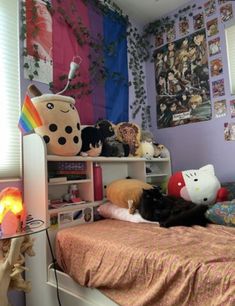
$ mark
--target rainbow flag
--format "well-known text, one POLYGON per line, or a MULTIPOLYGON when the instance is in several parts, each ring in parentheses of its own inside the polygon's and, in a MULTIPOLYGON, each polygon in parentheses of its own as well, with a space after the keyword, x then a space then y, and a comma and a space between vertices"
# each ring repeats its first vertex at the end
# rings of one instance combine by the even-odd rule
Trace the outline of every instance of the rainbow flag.
POLYGON ((21 130, 22 134, 25 134, 30 132, 36 128, 41 126, 42 125, 42 121, 38 113, 29 96, 27 95, 26 94, 22 109, 18 124, 19 129, 21 130))

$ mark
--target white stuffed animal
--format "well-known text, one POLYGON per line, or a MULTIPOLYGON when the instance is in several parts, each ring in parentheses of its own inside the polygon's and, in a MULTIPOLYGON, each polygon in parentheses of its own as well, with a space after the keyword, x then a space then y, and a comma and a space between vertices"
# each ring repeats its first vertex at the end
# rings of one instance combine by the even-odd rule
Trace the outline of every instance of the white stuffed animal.
POLYGON ((149 159, 153 158, 154 154, 154 147, 152 142, 146 141, 142 141, 140 145, 141 153, 141 157, 143 157, 147 159, 149 159))
POLYGON ((167 188, 169 196, 180 197, 188 201, 190 201, 196 204, 205 204, 209 205, 213 204, 217 201, 225 201, 227 197, 228 193, 226 188, 222 188, 220 183, 218 179, 215 175, 214 169, 213 165, 209 164, 205 166, 198 169, 190 170, 179 172, 174 173, 169 179, 167 188))

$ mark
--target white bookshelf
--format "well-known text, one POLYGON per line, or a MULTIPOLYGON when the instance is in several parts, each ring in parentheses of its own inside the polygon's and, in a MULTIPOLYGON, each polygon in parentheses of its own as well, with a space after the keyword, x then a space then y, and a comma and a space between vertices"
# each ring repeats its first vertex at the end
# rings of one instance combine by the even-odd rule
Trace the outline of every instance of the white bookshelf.
MULTIPOLYGON (((73 226, 80 223, 84 223, 84 219, 69 220, 76 213, 78 216, 80 210, 84 212, 89 207, 92 215, 88 222, 93 222, 93 207, 98 205, 102 201, 94 202, 93 164, 98 162, 102 168, 103 186, 103 193, 105 197, 105 187, 114 180, 129 177, 141 180, 153 184, 160 184, 171 175, 171 166, 170 155, 166 158, 156 158, 151 160, 147 160, 143 158, 129 157, 96 157, 98 158, 75 156, 61 156, 47 155, 46 146, 42 138, 36 134, 31 134, 23 137, 23 153, 24 159, 23 163, 24 191, 24 201, 28 211, 34 218, 43 220, 49 228, 49 235, 53 245, 54 238, 58 229, 68 226, 73 226), (86 179, 76 180, 69 180, 57 182, 49 182, 48 177, 48 164, 54 162, 82 162, 86 163, 86 179), (77 184, 81 199, 87 202, 84 204, 75 204, 64 207, 49 209, 48 202, 61 197, 67 192, 70 184, 77 184), (52 224, 53 217, 67 221, 62 224, 58 223, 52 224), (151 173, 146 173, 146 168, 150 169, 151 173)), ((56 296, 55 291, 49 284, 53 286, 49 276, 52 275, 48 269, 51 264, 51 257, 45 234, 40 234, 35 242, 36 257, 28 259, 26 263, 30 270, 26 274, 27 279, 32 280, 32 292, 26 295, 27 306, 33 306, 45 305, 56 306, 56 296)), ((70 303, 65 296, 65 301, 70 303)))

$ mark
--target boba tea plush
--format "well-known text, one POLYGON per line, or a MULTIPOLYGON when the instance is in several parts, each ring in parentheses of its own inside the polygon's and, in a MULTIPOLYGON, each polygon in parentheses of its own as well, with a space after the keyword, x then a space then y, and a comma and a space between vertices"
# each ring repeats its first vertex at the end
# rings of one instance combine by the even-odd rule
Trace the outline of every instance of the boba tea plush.
POLYGON ((47 153, 56 155, 69 156, 77 155, 80 151, 82 146, 80 118, 77 110, 75 106, 75 100, 71 97, 61 95, 51 94, 41 94, 39 90, 32 84, 28 89, 29 93, 34 97, 31 99, 42 120, 42 126, 35 128, 35 132, 41 136, 44 140, 46 144, 47 148, 47 153))

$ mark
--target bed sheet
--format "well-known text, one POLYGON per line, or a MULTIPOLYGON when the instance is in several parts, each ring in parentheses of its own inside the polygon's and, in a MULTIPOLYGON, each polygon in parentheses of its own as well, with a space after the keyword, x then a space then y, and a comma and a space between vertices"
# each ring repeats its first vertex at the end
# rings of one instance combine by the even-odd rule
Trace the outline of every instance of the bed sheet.
POLYGON ((206 228, 199 226, 162 228, 154 224, 132 223, 123 221, 107 219, 88 224, 79 225, 75 227, 63 229, 57 233, 56 242, 56 254, 57 260, 62 269, 81 285, 96 288, 120 305, 127 306, 229 306, 235 306, 235 228, 209 224, 206 228))

